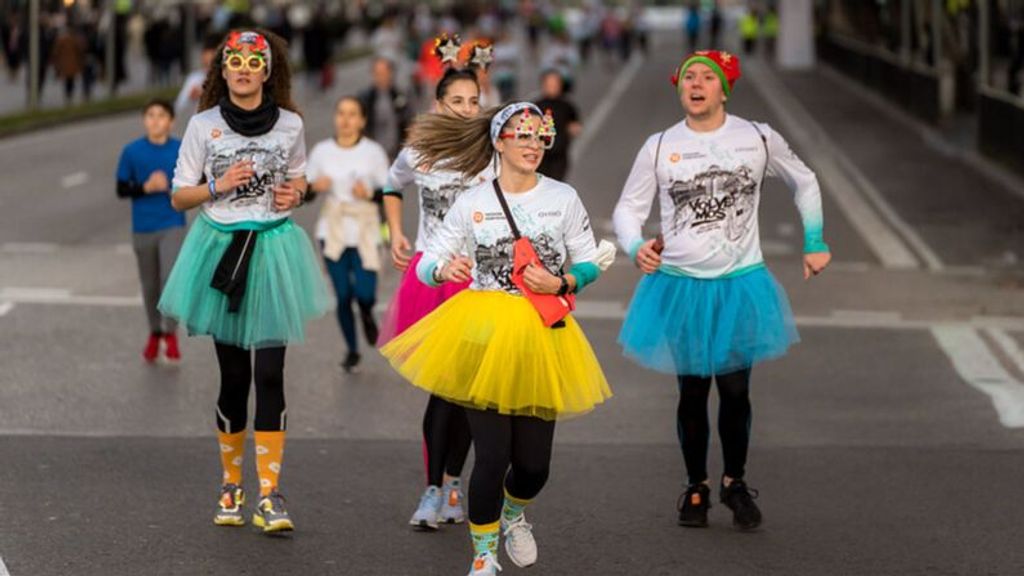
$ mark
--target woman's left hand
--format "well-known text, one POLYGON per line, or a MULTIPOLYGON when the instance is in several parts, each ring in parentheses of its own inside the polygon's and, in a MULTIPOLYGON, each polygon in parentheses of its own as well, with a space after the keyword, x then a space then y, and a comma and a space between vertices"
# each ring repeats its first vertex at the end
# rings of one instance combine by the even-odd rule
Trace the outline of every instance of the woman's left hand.
POLYGON ((525 269, 523 278, 526 285, 532 292, 539 294, 557 294, 561 287, 561 282, 560 278, 552 274, 542 266, 532 263, 525 269))
POLYGON ((302 196, 297 188, 288 182, 284 182, 275 186, 273 190, 274 196, 274 207, 275 211, 286 211, 297 207, 301 204, 302 196))
POLYGON ((831 260, 831 252, 820 252, 816 253, 804 254, 804 279, 806 280, 821 273, 829 264, 831 260))

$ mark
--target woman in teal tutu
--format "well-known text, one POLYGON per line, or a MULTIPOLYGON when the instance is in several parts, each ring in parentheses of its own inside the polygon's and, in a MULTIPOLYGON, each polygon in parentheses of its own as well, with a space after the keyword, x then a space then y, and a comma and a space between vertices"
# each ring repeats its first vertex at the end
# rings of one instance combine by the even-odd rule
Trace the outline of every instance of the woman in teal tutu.
POLYGON ((781 356, 799 339, 786 293, 765 266, 759 243, 758 210, 763 181, 768 174, 781 178, 793 190, 804 228, 804 279, 822 272, 832 258, 824 241, 820 192, 816 177, 770 127, 727 114, 724 106, 740 73, 738 57, 725 52, 701 51, 686 57, 673 80, 686 113, 686 119, 649 138, 637 156, 614 213, 614 226, 621 245, 646 275, 638 285, 619 337, 626 355, 646 367, 677 376, 681 394, 677 412, 677 430, 689 479, 679 504, 679 525, 706 526, 710 495, 707 460, 710 431, 707 404, 713 379, 720 395, 719 432, 725 462, 719 499, 733 512, 733 524, 740 529, 755 529, 762 521, 761 513, 753 500, 757 494, 744 481, 752 415, 749 394, 751 369, 757 363, 781 356), (643 239, 642 228, 657 195, 660 202, 661 234, 655 239, 643 239))
POLYGON ((254 379, 256 388, 254 437, 260 496, 251 521, 266 532, 294 529, 278 488, 284 445, 286 421, 283 374, 286 345, 304 340, 305 322, 327 311, 327 295, 318 260, 307 234, 290 219, 291 211, 302 203, 306 195, 304 127, 290 94, 290 78, 285 41, 267 32, 238 31, 228 34, 206 80, 198 113, 188 123, 174 174, 172 204, 179 210, 201 207, 168 280, 159 307, 164 314, 177 320, 192 335, 211 335, 222 374, 216 412, 223 476, 215 524, 226 526, 244 526, 242 476, 249 390, 254 379))

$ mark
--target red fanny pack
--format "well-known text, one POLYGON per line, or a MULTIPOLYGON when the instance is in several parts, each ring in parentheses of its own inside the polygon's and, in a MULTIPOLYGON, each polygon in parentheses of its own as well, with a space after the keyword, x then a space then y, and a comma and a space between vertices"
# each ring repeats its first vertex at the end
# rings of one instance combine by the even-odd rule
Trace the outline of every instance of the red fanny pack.
POLYGON ((544 267, 528 238, 521 236, 496 178, 493 185, 507 220, 516 240, 513 246, 513 267, 511 278, 513 283, 538 312, 545 326, 550 327, 556 327, 575 307, 575 295, 569 294, 562 296, 551 294, 539 294, 532 291, 525 284, 524 276, 526 268, 531 264, 544 267))

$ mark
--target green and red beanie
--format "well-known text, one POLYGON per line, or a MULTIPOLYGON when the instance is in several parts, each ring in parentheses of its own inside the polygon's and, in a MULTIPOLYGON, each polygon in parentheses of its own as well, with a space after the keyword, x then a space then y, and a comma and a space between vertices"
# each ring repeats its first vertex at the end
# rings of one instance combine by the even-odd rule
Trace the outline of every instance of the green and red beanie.
POLYGON ((693 53, 685 58, 671 79, 673 85, 681 90, 681 80, 689 67, 696 63, 701 63, 706 65, 714 71, 721 81, 723 92, 726 96, 730 96, 734 84, 741 76, 739 57, 727 52, 715 50, 703 50, 693 53))

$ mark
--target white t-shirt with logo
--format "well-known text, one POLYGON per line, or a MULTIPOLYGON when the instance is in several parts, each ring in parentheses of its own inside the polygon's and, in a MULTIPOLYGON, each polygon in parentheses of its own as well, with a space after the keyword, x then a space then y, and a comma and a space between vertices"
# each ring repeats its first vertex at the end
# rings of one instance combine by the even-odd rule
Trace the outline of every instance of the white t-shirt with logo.
MULTIPOLYGON (((352 190, 357 182, 361 182, 370 193, 383 187, 387 181, 388 169, 388 157, 382 146, 373 140, 363 136, 354 146, 347 148, 341 147, 335 139, 324 140, 315 145, 310 154, 307 170, 307 180, 312 183, 322 176, 327 176, 331 181, 330 197, 340 203, 370 203, 370 200, 356 198, 352 190)), ((358 222, 352 217, 345 217, 343 224, 346 246, 353 247, 358 246, 360 231, 358 222)), ((318 221, 316 229, 317 238, 322 239, 327 236, 327 223, 322 216, 318 221)), ((379 235, 379 229, 373 232, 379 235)))
POLYGON ((445 217, 458 196, 471 187, 493 179, 494 173, 490 166, 473 178, 466 177, 459 172, 441 169, 425 170, 415 151, 409 148, 403 148, 390 168, 386 190, 399 192, 410 184, 415 183, 419 198, 419 224, 415 247, 417 252, 424 252, 441 226, 445 217))
MULTIPOLYGON (((502 291, 519 294, 511 279, 514 237, 491 182, 487 181, 472 188, 457 198, 417 268, 417 274, 424 283, 432 284, 431 274, 467 246, 474 264, 470 289, 502 291)), ((526 192, 504 195, 521 234, 530 240, 539 258, 550 273, 558 275, 568 259, 575 264, 595 261, 597 252, 596 243, 587 212, 575 190, 568 184, 538 175, 538 184, 526 192)))
POLYGON ((655 196, 660 199, 661 229, 665 243, 662 259, 663 265, 689 276, 701 278, 717 278, 761 264, 763 260, 759 239, 758 213, 763 175, 780 177, 793 192, 804 227, 804 250, 809 253, 829 250, 822 238, 823 223, 820 190, 816 176, 792 151, 784 139, 767 125, 728 115, 724 124, 714 132, 694 132, 684 121, 649 137, 637 156, 613 215, 615 231, 622 247, 632 256, 643 241, 642 227, 650 213, 655 196))
POLYGON ((173 188, 191 187, 220 177, 233 165, 244 160, 252 160, 255 176, 247 185, 241 186, 202 206, 203 213, 219 224, 235 224, 241 222, 266 222, 279 220, 290 215, 291 211, 275 211, 273 205, 273 189, 276 185, 305 175, 306 160, 303 123, 300 115, 281 108, 279 118, 273 129, 261 136, 249 137, 234 132, 222 118, 218 105, 191 117, 184 135, 174 175, 173 188))

